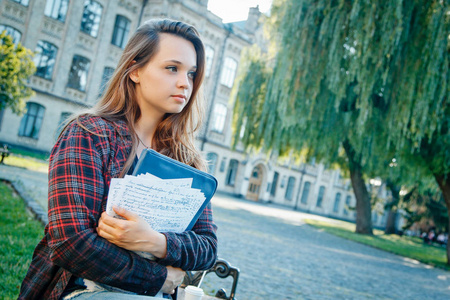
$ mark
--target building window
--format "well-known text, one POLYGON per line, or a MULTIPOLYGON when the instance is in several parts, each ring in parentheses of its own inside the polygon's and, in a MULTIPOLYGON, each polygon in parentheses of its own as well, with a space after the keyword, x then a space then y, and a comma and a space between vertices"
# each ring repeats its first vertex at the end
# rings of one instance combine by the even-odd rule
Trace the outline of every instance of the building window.
POLYGON ((128 39, 128 36, 130 28, 130 20, 123 16, 117 14, 115 22, 114 30, 111 43, 123 49, 125 46, 128 39))
POLYGON ((114 72, 114 68, 109 67, 105 67, 103 73, 100 86, 99 96, 102 96, 106 88, 107 84, 111 77, 114 72))
POLYGON ((67 12, 69 0, 47 0, 45 10, 45 15, 52 18, 62 22, 65 22, 65 20, 67 12))
POLYGON ((286 181, 286 175, 284 175, 281 181, 280 187, 283 188, 285 187, 286 181))
POLYGON ((13 1, 23 5, 26 6, 28 6, 29 2, 29 0, 13 0, 13 1))
POLYGON ((4 113, 5 110, 3 109, 1 110, 0 111, 0 132, 1 130, 3 121, 4 113))
POLYGON ((341 193, 337 193, 335 199, 333 210, 333 212, 337 213, 339 210, 341 195, 341 193))
POLYGON ((13 43, 16 45, 20 42, 21 38, 21 32, 16 29, 13 27, 6 25, 0 24, 0 33, 1 33, 6 30, 6 34, 12 37, 13 39, 13 43))
POLYGON ((322 207, 322 204, 325 191, 325 187, 323 186, 322 185, 319 189, 319 192, 316 205, 318 207, 322 207))
POLYGON ((348 215, 348 208, 350 207, 351 197, 352 196, 347 196, 345 202, 345 206, 343 210, 344 215, 348 215))
POLYGON ((227 114, 227 106, 221 103, 217 103, 214 107, 214 111, 213 114, 214 118, 212 126, 212 130, 219 133, 223 133, 224 128, 227 114))
POLYGON ((215 153, 209 152, 206 157, 208 165, 208 173, 214 175, 215 173, 216 168, 218 159, 218 155, 215 153))
POLYGON ((234 159, 231 159, 229 163, 228 170, 226 178, 226 184, 230 186, 234 186, 238 167, 238 161, 234 159))
POLYGON ((205 76, 209 78, 212 67, 214 56, 215 51, 214 50, 211 46, 207 45, 205 45, 206 66, 205 75, 205 76))
POLYGON ((309 182, 305 182, 302 193, 301 199, 301 203, 303 204, 307 204, 310 188, 311 183, 309 182))
POLYGON ((35 55, 34 60, 36 67, 36 71, 35 75, 46 79, 51 80, 56 59, 57 52, 58 50, 56 46, 52 44, 45 41, 38 41, 35 55))
POLYGON ((87 78, 90 64, 90 62, 87 58, 80 56, 76 55, 74 56, 69 76, 68 87, 76 89, 81 91, 85 91, 87 82, 87 78))
POLYGON ((91 0, 85 0, 83 13, 81 25, 80 30, 94 37, 97 37, 102 11, 102 5, 95 1, 91 0))
POLYGON ((228 56, 225 60, 221 78, 221 84, 222 84, 230 88, 233 86, 237 68, 237 62, 233 59, 229 57, 228 56))
POLYGON ((32 102, 28 102, 26 108, 26 113, 23 117, 20 124, 19 131, 19 136, 29 137, 34 139, 38 139, 40 130, 44 116, 45 108, 41 105, 37 103, 32 102))
POLYGON ((275 196, 276 192, 277 184, 278 184, 279 174, 278 172, 274 172, 274 176, 272 182, 270 193, 271 196, 275 196))
POLYGON ((293 193, 295 184, 295 178, 291 176, 290 176, 288 180, 288 183, 285 194, 285 199, 291 201, 293 197, 293 193))
POLYGON ((70 117, 73 114, 69 112, 62 112, 60 116, 60 117, 56 133, 58 134, 55 136, 59 136, 59 135, 66 124, 66 122, 70 117))

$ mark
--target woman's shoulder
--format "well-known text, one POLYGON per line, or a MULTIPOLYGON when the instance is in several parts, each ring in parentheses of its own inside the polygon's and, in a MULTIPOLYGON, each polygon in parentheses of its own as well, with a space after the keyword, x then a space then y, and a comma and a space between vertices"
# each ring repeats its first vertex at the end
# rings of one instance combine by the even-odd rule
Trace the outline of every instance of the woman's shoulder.
POLYGON ((128 127, 125 121, 121 120, 116 120, 112 121, 102 117, 89 114, 84 114, 73 120, 69 126, 75 128, 80 129, 80 128, 94 134, 99 135, 107 134, 108 135, 114 134, 115 131, 121 135, 129 135, 128 127))

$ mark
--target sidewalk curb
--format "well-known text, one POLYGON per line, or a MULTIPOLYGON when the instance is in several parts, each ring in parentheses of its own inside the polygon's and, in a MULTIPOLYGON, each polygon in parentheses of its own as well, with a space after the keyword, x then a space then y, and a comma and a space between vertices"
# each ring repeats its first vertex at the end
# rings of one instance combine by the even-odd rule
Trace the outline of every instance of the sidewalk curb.
POLYGON ((19 180, 11 180, 7 178, 1 177, 0 178, 0 179, 4 181, 9 182, 14 189, 20 196, 24 201, 26 205, 30 210, 37 220, 40 221, 45 227, 48 223, 48 216, 46 211, 38 204, 36 200, 31 197, 27 195, 25 188, 23 187, 23 183, 19 180))

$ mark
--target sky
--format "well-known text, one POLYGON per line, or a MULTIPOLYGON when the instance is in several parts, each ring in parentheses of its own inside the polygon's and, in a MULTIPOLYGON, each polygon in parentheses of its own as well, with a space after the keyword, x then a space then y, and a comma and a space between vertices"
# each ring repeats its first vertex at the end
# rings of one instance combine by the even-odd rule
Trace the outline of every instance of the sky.
POLYGON ((208 10, 209 10, 221 18, 222 18, 224 23, 246 20, 248 15, 249 8, 259 5, 259 10, 264 13, 269 12, 272 0, 209 0, 208 5, 208 10))

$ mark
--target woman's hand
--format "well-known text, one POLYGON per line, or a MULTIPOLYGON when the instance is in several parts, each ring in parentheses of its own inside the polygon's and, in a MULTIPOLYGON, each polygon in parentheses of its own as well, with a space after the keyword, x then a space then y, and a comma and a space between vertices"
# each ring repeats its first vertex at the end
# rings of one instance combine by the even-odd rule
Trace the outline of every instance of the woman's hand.
POLYGON ((133 251, 142 251, 150 253, 159 258, 166 257, 167 247, 166 237, 162 234, 152 229, 150 225, 143 219, 136 214, 119 207, 113 207, 113 210, 124 219, 120 219, 109 216, 106 212, 102 213, 97 229, 97 234, 114 244, 125 249, 133 251))
POLYGON ((172 294, 175 292, 175 288, 179 286, 182 282, 186 273, 183 270, 179 268, 175 268, 171 266, 167 266, 167 276, 165 281, 161 289, 162 292, 168 294, 172 294))

